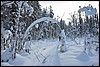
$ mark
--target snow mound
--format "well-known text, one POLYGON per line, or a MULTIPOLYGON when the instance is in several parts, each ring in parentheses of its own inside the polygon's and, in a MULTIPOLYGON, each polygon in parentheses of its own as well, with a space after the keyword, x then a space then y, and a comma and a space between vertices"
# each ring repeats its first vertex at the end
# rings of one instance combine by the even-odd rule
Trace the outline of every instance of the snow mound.
POLYGON ((89 61, 90 59, 88 55, 88 54, 83 51, 78 57, 75 58, 81 61, 89 61))
POLYGON ((22 50, 18 53, 23 56, 28 56, 29 54, 24 50, 22 50))
POLYGON ((8 63, 15 66, 32 66, 33 65, 32 61, 25 57, 20 55, 21 54, 16 54, 16 58, 14 60, 10 59, 8 63))
POLYGON ((9 52, 9 49, 6 49, 1 55, 1 61, 6 62, 11 58, 12 54, 13 53, 9 52))
POLYGON ((9 64, 14 65, 20 65, 24 64, 24 58, 19 55, 17 55, 17 56, 14 60, 10 59, 12 60, 9 60, 9 64), (19 63, 19 61, 20 61, 20 62, 19 63))
POLYGON ((88 51, 88 55, 90 56, 94 56, 94 54, 90 51, 88 51))
POLYGON ((10 63, 4 62, 2 63, 1 61, 1 66, 13 66, 9 64, 10 63))

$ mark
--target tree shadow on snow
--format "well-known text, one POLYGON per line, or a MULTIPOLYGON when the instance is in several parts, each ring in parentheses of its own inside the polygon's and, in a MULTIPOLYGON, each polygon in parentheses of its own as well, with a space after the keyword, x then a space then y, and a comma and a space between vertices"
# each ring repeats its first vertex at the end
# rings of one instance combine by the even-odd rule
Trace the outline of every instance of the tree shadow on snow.
POLYGON ((75 58, 81 61, 89 61, 90 59, 88 55, 88 54, 83 51, 80 55, 75 58))

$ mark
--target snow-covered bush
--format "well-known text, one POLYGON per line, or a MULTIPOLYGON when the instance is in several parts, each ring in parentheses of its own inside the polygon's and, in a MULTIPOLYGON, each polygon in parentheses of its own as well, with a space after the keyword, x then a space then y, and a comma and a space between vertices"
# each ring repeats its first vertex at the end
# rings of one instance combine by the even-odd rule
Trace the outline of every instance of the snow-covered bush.
POLYGON ((88 53, 92 50, 98 50, 99 46, 98 47, 98 42, 94 36, 92 35, 94 34, 87 34, 87 36, 85 36, 84 43, 84 50, 87 54, 88 53))
POLYGON ((67 51, 66 42, 65 44, 66 38, 64 31, 65 30, 62 30, 59 37, 61 38, 59 39, 61 43, 59 47, 60 48, 60 52, 66 52, 67 51))
POLYGON ((26 41, 28 42, 25 42, 24 46, 25 44, 25 48, 24 48, 26 52, 30 53, 29 52, 30 48, 31 49, 30 45, 31 47, 31 41, 26 41))

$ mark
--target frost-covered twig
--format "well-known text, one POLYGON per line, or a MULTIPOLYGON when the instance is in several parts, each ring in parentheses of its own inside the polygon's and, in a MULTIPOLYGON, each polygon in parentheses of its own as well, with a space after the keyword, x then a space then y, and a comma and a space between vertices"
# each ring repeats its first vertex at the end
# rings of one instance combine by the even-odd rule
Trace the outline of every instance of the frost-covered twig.
POLYGON ((46 57, 45 58, 42 62, 42 63, 46 63, 45 62, 48 56, 51 56, 49 55, 46 57))

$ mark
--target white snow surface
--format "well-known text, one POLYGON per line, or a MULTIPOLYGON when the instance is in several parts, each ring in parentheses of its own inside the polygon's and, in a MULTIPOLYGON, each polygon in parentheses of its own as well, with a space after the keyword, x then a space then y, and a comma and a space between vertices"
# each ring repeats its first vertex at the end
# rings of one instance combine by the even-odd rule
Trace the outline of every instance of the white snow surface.
POLYGON ((2 61, 7 61, 10 57, 11 59, 12 54, 11 51, 10 53, 8 48, 7 50, 1 51, 1 61, 4 60, 2 61), (6 54, 7 54, 7 55, 6 56, 6 54))
MULTIPOLYGON (((24 50, 19 53, 19 54, 17 53, 16 57, 13 61, 11 58, 8 62, 1 62, 1 66, 90 66, 94 65, 95 66, 99 66, 99 51, 92 51, 94 50, 90 51, 93 53, 88 54, 87 52, 87 54, 83 52, 84 46, 83 38, 77 38, 77 40, 75 41, 80 42, 77 46, 75 43, 76 42, 74 42, 70 39, 67 38, 66 40, 66 44, 69 45, 68 49, 69 50, 63 53, 59 52, 57 49, 58 45, 62 44, 57 40, 59 39, 55 39, 41 40, 38 41, 37 39, 36 41, 32 40, 31 42, 32 42, 30 46, 31 46, 30 51, 29 50, 30 54, 26 53, 24 50)), ((26 44, 30 44, 29 42, 26 44)), ((3 52, 4 51, 0 52, 3 53, 3 52)))

